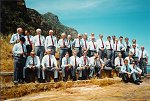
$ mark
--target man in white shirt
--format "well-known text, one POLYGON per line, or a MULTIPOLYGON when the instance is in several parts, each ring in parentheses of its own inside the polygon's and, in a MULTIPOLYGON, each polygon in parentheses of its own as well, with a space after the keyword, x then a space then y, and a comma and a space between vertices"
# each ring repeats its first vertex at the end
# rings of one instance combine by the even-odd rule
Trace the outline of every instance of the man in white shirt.
POLYGON ((120 36, 119 38, 119 42, 118 42, 120 46, 120 50, 123 58, 125 58, 125 48, 123 40, 123 36, 120 36))
POLYGON ((24 43, 25 42, 25 38, 23 37, 21 37, 20 40, 20 42, 15 44, 12 50, 12 51, 14 58, 14 83, 15 85, 19 83, 23 83, 24 82, 23 77, 23 69, 25 66, 25 61, 27 53, 26 47, 24 43))
POLYGON ((65 83, 68 79, 68 75, 70 75, 70 77, 72 77, 71 72, 71 66, 70 62, 71 62, 69 55, 68 51, 67 53, 66 51, 65 57, 62 58, 62 63, 61 67, 62 71, 63 80, 65 83))
POLYGON ((91 58, 93 56, 96 51, 97 53, 97 46, 98 46, 95 40, 95 37, 91 37, 91 41, 89 41, 89 53, 91 58))
POLYGON ((118 57, 115 58, 115 68, 117 75, 118 77, 122 66, 124 65, 124 61, 122 57, 122 54, 120 53, 119 52, 118 57))
POLYGON ((139 44, 138 46, 136 39, 133 39, 132 41, 132 45, 135 44, 137 46, 135 47, 139 49, 139 44))
POLYGON ((35 77, 39 78, 38 79, 38 82, 40 82, 40 69, 41 71, 40 66, 40 60, 38 56, 36 56, 34 51, 31 51, 30 56, 28 56, 26 61, 26 65, 23 70, 23 76, 25 80, 26 78, 26 82, 29 82, 27 83, 31 82, 35 82, 35 77))
POLYGON ((12 44, 19 43, 21 37, 23 37, 25 36, 21 33, 23 33, 23 29, 21 28, 17 28, 17 33, 12 35, 11 39, 10 40, 11 45, 12 44))
POLYGON ((130 48, 131 50, 131 43, 129 42, 129 38, 127 37, 126 36, 124 44, 125 50, 125 56, 126 58, 129 54, 130 48))
POLYGON ((143 76, 146 76, 147 72, 147 68, 148 60, 148 54, 144 47, 145 46, 142 46, 140 51, 139 52, 139 65, 143 72, 142 73, 143 76))
POLYGON ((84 33, 82 40, 83 40, 83 51, 87 51, 87 56, 89 56, 89 43, 87 33, 84 33))
POLYGON ((45 44, 45 49, 47 52, 47 49, 51 49, 52 51, 52 55, 55 55, 56 50, 57 46, 57 39, 54 35, 53 37, 53 30, 49 30, 49 36, 46 37, 45 44))
POLYGON ((26 36, 24 37, 26 41, 25 42, 26 47, 27 51, 27 56, 30 56, 30 52, 34 49, 32 49, 33 45, 32 47, 33 43, 32 45, 33 36, 29 33, 31 33, 30 30, 26 30, 25 32, 26 36))
POLYGON ((83 44, 82 35, 80 34, 78 34, 78 38, 74 39, 73 43, 72 44, 74 48, 77 52, 77 56, 80 57, 81 57, 82 53, 83 44))
POLYGON ((124 62, 124 64, 121 68, 122 79, 125 83, 132 82, 138 85, 140 85, 140 83, 139 83, 137 78, 132 67, 130 66, 132 65, 128 65, 128 60, 125 59, 124 62))
POLYGON ((47 50, 47 55, 44 56, 42 60, 42 74, 44 81, 46 79, 47 82, 50 82, 50 78, 51 76, 54 77, 54 82, 58 82, 58 75, 59 69, 57 65, 57 61, 54 55, 51 55, 52 50, 50 49, 47 50))
POLYGON ((65 55, 68 50, 68 42, 66 38, 66 34, 64 33, 61 34, 61 39, 59 39, 58 43, 58 47, 60 50, 59 54, 60 53, 59 57, 60 65, 60 67, 62 63, 62 59, 65 55))
POLYGON ((119 43, 117 37, 114 45, 114 49, 115 59, 121 51, 120 48, 121 50, 121 45, 119 43))
POLYGON ((128 64, 131 65, 134 60, 132 57, 133 57, 133 55, 130 51, 129 53, 129 56, 128 56, 124 59, 128 60, 128 64))
POLYGON ((68 35, 67 38, 68 44, 68 48, 69 56, 72 56, 72 40, 70 39, 72 39, 71 35, 68 35))
POLYGON ((80 62, 80 59, 77 55, 77 51, 75 50, 73 50, 73 56, 70 57, 70 63, 72 67, 71 66, 72 79, 74 81, 76 81, 76 70, 79 66, 80 62))
POLYGON ((136 46, 136 44, 133 44, 131 49, 130 50, 131 53, 132 51, 133 57, 139 57, 139 50, 136 46))
POLYGON ((44 50, 45 41, 45 37, 41 35, 41 29, 37 29, 36 31, 37 35, 33 37, 33 45, 34 47, 33 48, 37 57, 38 55, 40 59, 40 63, 41 62, 44 55, 45 49, 44 50))
POLYGON ((77 69, 78 73, 78 77, 80 77, 77 79, 82 80, 86 80, 88 75, 87 74, 88 69, 90 68, 89 64, 90 60, 88 56, 87 57, 87 53, 86 49, 83 53, 83 56, 80 57, 80 63, 78 68, 77 69))
POLYGON ((137 77, 138 82, 142 83, 141 78, 142 70, 137 66, 135 61, 133 61, 131 67, 132 68, 134 72, 136 77, 137 77))
POLYGON ((99 50, 97 50, 99 54, 101 59, 104 60, 105 50, 105 44, 103 39, 103 35, 101 34, 100 33, 99 38, 97 41, 97 49, 99 50))

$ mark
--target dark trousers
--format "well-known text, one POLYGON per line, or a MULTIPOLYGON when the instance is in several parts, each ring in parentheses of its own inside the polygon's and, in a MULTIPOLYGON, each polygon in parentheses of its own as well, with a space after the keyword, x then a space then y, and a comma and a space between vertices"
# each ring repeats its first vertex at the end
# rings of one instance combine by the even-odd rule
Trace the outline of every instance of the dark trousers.
POLYGON ((137 78, 136 74, 134 73, 131 74, 130 78, 129 78, 127 73, 121 73, 122 80, 126 83, 129 82, 136 82, 137 78))
POLYGON ((36 67, 35 69, 27 68, 25 70, 25 80, 27 83, 34 82, 35 82, 35 77, 37 77, 38 79, 37 71, 36 67))
POLYGON ((36 46, 35 49, 35 54, 40 58, 40 62, 41 62, 43 57, 44 57, 44 53, 45 51, 44 46, 36 46))
POLYGON ((104 60, 105 54, 105 50, 103 50, 103 51, 99 49, 99 51, 98 52, 101 59, 104 60))
POLYGON ((27 53, 28 57, 29 56, 31 51, 32 51, 32 46, 30 45, 26 45, 27 53))
POLYGON ((69 56, 72 56, 72 51, 70 47, 69 50, 68 48, 69 56))
POLYGON ((95 50, 89 50, 90 57, 94 56, 94 53, 97 51, 95 50))
POLYGON ((146 75, 147 73, 146 58, 141 58, 139 64, 140 68, 142 71, 142 75, 146 75))
POLYGON ((14 57, 14 82, 19 82, 23 81, 23 67, 24 69, 26 59, 23 57, 14 57))
POLYGON ((68 48, 61 48, 60 51, 59 62, 60 60, 60 66, 61 68, 62 60, 62 59, 65 55, 68 50, 68 48))
POLYGON ((66 67, 65 69, 65 77, 64 77, 67 81, 68 79, 68 77, 69 75, 72 80, 71 68, 67 69, 66 67))

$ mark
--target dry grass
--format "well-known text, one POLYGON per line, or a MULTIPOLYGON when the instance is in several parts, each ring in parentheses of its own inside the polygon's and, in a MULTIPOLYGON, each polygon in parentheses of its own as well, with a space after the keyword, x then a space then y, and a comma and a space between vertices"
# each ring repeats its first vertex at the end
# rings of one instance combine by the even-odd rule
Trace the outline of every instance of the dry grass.
POLYGON ((1 47, 0 48, 1 48, 0 63, 0 71, 13 71, 13 64, 12 51, 13 45, 9 44, 10 38, 11 38, 11 34, 7 36, 2 36, 0 33, 0 38, 1 36, 0 41, 1 47))
POLYGON ((24 84, 16 86, 9 86, 3 87, 2 94, 4 96, 7 98, 10 98, 19 97, 33 93, 36 93, 46 91, 50 91, 55 89, 62 90, 69 88, 74 87, 82 86, 86 84, 87 85, 88 83, 88 85, 92 84, 100 86, 106 86, 114 84, 120 82, 120 79, 104 79, 100 80, 96 79, 92 79, 94 80, 79 81, 73 82, 72 81, 66 82, 50 83, 46 83, 36 84, 37 83, 24 84))

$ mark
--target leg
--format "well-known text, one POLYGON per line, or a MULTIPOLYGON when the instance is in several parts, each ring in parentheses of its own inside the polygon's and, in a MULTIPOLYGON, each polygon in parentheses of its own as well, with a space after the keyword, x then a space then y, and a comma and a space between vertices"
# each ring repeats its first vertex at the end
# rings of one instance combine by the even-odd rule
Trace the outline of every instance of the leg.
POLYGON ((94 67, 90 67, 90 70, 89 77, 92 78, 94 74, 94 67))

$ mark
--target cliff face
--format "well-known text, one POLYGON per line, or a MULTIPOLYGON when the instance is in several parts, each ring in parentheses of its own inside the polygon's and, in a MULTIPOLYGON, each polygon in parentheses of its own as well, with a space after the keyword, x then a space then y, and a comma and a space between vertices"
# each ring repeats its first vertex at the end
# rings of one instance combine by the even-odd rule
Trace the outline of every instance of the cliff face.
POLYGON ((8 35, 10 33, 15 33, 17 27, 22 27, 23 29, 27 29, 27 28, 31 30, 34 35, 36 29, 39 28, 41 28, 44 35, 47 35, 49 30, 52 29, 53 29, 55 34, 59 39, 60 34, 63 32, 70 34, 74 37, 77 33, 77 31, 75 29, 65 26, 59 21, 58 16, 55 15, 49 12, 43 15, 36 11, 37 10, 31 9, 26 7, 25 2, 24 0, 13 0, 7 1, 9 0, 5 0, 1 1, 1 32, 6 35, 8 35))

